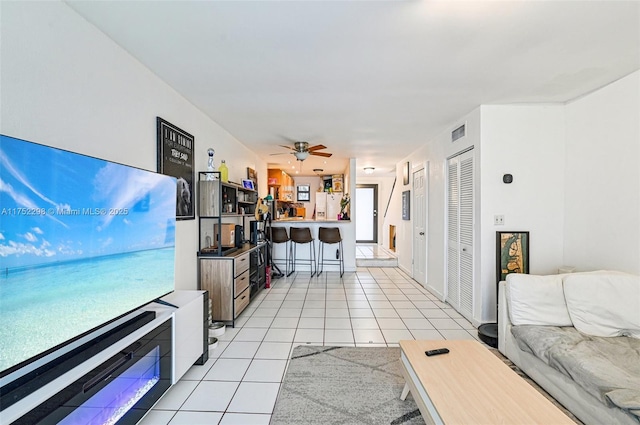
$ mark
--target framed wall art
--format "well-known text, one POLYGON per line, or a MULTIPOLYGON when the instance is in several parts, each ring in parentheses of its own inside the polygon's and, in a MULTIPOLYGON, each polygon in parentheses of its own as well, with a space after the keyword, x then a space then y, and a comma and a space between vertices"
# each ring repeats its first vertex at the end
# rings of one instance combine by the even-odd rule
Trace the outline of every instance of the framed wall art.
POLYGON ((157 127, 157 171, 162 174, 172 176, 177 179, 176 198, 176 219, 181 220, 195 219, 195 212, 193 195, 194 182, 195 178, 193 157, 194 145, 194 136, 184 131, 159 117, 156 118, 157 127))
POLYGON ((408 190, 403 192, 402 193, 402 219, 405 220, 410 220, 410 191, 408 190))
POLYGON ((529 274, 529 231, 513 231, 509 232, 499 231, 496 234, 496 244, 497 248, 496 257, 496 274, 498 282, 505 280, 507 275, 511 273, 520 273, 529 274))
POLYGON ((253 190, 255 190, 255 185, 253 180, 249 179, 242 179, 242 185, 244 189, 253 190))
POLYGON ((248 167, 247 168, 247 179, 252 180, 254 184, 254 188, 256 188, 257 190, 258 185, 257 174, 255 169, 248 167))

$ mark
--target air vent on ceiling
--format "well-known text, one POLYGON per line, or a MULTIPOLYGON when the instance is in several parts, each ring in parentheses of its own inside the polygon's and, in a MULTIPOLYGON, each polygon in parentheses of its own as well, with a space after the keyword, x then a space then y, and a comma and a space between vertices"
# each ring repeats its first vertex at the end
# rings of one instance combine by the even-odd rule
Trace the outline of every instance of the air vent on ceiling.
POLYGON ((464 124, 452 131, 452 142, 454 142, 461 138, 463 138, 465 135, 465 130, 466 124, 464 124))

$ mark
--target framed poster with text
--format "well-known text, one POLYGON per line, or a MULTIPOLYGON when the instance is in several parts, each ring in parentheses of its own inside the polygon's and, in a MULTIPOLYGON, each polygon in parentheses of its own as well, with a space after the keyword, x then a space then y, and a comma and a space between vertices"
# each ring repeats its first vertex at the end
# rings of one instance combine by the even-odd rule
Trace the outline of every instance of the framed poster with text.
POLYGON ((195 218, 193 194, 194 182, 195 178, 193 157, 194 145, 194 136, 173 125, 157 116, 157 171, 162 174, 172 176, 177 179, 176 198, 176 220, 187 220, 195 218))

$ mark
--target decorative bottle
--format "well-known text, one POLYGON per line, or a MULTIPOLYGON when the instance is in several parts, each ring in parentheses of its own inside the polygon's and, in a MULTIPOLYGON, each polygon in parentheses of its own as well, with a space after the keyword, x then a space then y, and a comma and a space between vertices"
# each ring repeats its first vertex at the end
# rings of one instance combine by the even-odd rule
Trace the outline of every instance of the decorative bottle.
POLYGON ((211 181, 216 179, 216 175, 213 173, 215 170, 214 162, 214 158, 215 150, 211 148, 209 148, 207 152, 208 154, 208 165, 207 169, 210 173, 206 173, 206 179, 207 181, 211 181))
POLYGON ((219 168, 221 181, 226 182, 228 182, 228 169, 224 159, 222 160, 219 168))

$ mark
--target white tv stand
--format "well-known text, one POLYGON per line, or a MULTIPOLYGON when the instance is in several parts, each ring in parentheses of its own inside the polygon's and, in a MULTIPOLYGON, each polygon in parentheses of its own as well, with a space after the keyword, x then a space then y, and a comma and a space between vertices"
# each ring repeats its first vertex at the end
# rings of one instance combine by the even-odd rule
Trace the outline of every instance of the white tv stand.
POLYGON ((205 323, 207 317, 205 303, 207 291, 176 291, 162 298, 167 302, 176 306, 177 308, 156 303, 152 303, 80 339, 56 352, 29 365, 24 368, 4 377, 0 381, 0 386, 6 385, 37 368, 48 364, 62 355, 95 339, 149 311, 155 312, 155 318, 136 329, 46 384, 32 391, 24 397, 0 411, 0 423, 12 423, 40 406, 41 404, 64 391, 85 377, 129 347, 162 327, 168 330, 167 323, 171 323, 170 384, 175 384, 194 363, 207 361, 207 329, 205 323))
POLYGON ((173 309, 173 362, 172 385, 178 382, 181 377, 196 363, 201 356, 208 356, 207 347, 208 328, 204 325, 207 318, 207 307, 205 303, 208 299, 204 295, 207 291, 196 290, 194 291, 174 291, 161 299, 178 307, 173 309))

